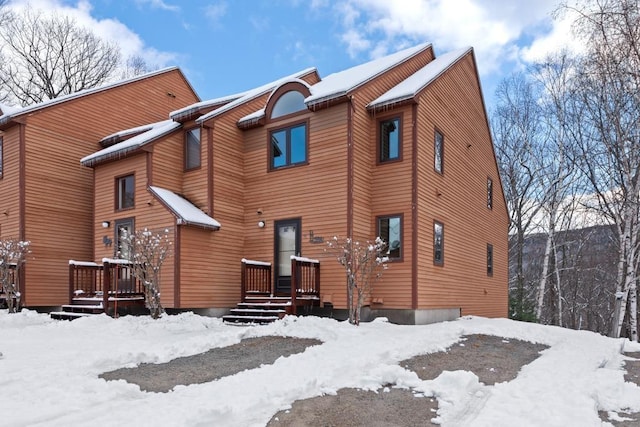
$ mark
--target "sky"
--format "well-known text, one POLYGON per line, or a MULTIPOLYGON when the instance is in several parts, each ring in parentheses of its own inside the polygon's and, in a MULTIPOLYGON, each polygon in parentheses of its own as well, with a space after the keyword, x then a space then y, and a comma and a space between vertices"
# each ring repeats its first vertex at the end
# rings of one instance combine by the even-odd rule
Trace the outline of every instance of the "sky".
POLYGON ((611 420, 625 416, 621 408, 640 413, 640 386, 624 380, 622 351, 640 351, 640 344, 623 339, 608 338, 594 333, 508 320, 465 317, 455 321, 419 326, 395 325, 380 319, 357 326, 327 318, 290 316, 266 326, 226 326, 220 319, 187 313, 159 318, 126 316, 114 319, 104 314, 70 321, 54 321, 47 315, 26 309, 14 315, 0 309, 0 387, 2 398, 2 426, 110 426, 125 425, 148 426, 264 426, 278 411, 288 409, 295 400, 335 393, 342 388, 356 388, 384 393, 389 384, 411 391, 416 399, 438 398, 439 410, 432 417, 442 426, 500 427, 505 426, 602 426, 597 410, 607 411, 611 420), (143 363, 160 363, 237 343, 246 338, 269 335, 319 339, 323 344, 306 348, 305 352, 278 358, 275 362, 202 384, 178 385, 167 393, 143 392, 138 385, 121 380, 107 381, 98 377, 102 373, 143 363), (413 372, 400 366, 400 362, 417 355, 441 351, 453 345, 464 345, 463 335, 479 333, 549 345, 537 359, 522 368, 514 380, 486 386, 470 371, 445 371, 433 380, 422 380, 413 372))
POLYGON ((153 68, 179 66, 201 98, 205 100, 244 91, 309 67, 316 67, 322 77, 423 42, 432 42, 436 55, 468 46, 474 47, 486 103, 491 104, 498 82, 512 72, 525 69, 527 65, 566 45, 578 46, 571 36, 570 18, 552 19, 560 0, 235 0, 9 0, 10 6, 18 9, 29 3, 35 9, 72 16, 78 24, 89 27, 102 37, 120 45, 124 56, 139 55, 153 68))

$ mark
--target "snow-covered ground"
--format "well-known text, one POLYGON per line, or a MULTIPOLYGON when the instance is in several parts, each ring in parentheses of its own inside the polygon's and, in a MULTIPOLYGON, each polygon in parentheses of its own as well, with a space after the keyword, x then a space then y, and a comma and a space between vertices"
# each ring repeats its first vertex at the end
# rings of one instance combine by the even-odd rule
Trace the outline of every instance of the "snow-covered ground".
POLYGON ((77 426, 81 425, 192 426, 264 426, 276 411, 289 407, 294 400, 335 393, 339 388, 350 387, 374 390, 389 382, 411 389, 418 395, 436 395, 440 404, 439 413, 434 415, 442 425, 467 426, 601 426, 597 410, 617 411, 624 408, 640 411, 640 387, 624 381, 621 350, 640 351, 640 345, 625 340, 606 338, 596 334, 501 319, 463 318, 456 321, 425 326, 398 326, 379 320, 356 327, 330 319, 288 317, 272 325, 257 327, 226 326, 219 319, 198 316, 190 313, 153 320, 146 317, 125 317, 113 319, 103 315, 71 322, 50 320, 48 316, 27 310, 10 315, 0 309, 0 426, 77 426), (142 362, 162 363, 178 357, 196 354, 212 348, 238 343, 242 338, 276 335, 321 339, 325 344, 308 348, 305 352, 278 359, 275 363, 203 384, 177 387, 169 393, 142 392, 138 386, 124 381, 106 381, 98 377, 101 373, 123 367, 132 367, 142 362), (514 381, 489 386, 479 383, 475 375, 467 371, 445 372, 433 381, 422 381, 413 373, 400 367, 398 362, 418 354, 443 350, 460 339, 461 335, 476 333, 522 339, 551 346, 539 358, 524 368, 514 381))

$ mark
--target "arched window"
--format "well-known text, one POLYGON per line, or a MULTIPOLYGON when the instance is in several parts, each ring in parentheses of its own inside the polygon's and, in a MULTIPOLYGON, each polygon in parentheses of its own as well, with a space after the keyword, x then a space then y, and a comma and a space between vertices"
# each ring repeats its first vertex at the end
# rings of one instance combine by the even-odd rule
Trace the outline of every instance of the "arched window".
POLYGON ((274 105, 271 115, 272 119, 276 118, 304 110, 307 108, 304 102, 305 96, 301 93, 292 89, 280 96, 274 105))

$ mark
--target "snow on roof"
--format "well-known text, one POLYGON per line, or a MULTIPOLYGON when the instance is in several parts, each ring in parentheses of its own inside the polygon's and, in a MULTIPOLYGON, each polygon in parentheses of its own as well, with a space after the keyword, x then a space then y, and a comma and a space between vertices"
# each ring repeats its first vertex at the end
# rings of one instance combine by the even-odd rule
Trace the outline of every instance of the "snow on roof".
POLYGON ((372 109, 399 102, 412 98, 454 64, 468 53, 472 51, 472 47, 467 47, 444 54, 438 57, 403 81, 370 103, 367 108, 372 109))
POLYGON ((311 95, 304 100, 307 105, 314 104, 344 95, 398 64, 403 62, 420 52, 430 47, 431 43, 424 43, 372 61, 335 73, 329 75, 311 87, 311 95))
POLYGON ((225 105, 202 116, 195 121, 201 123, 232 109, 233 108, 271 91, 275 88, 286 82, 296 79, 315 71, 317 70, 312 67, 282 78, 245 92, 241 97, 225 105))
POLYGON ((151 123, 128 129, 119 131, 109 135, 101 139, 100 142, 111 140, 117 138, 121 138, 145 132, 153 128, 158 123, 151 123))
POLYGON ((261 119, 265 116, 265 109, 263 108, 259 110, 245 116, 240 119, 239 118, 238 124, 241 125, 245 123, 257 121, 261 119))
POLYGON ((170 112, 169 117, 174 118, 189 114, 203 108, 214 107, 217 105, 227 103, 235 100, 241 97, 247 93, 245 91, 240 93, 234 94, 195 103, 174 111, 170 112))
POLYGON ((150 191, 166 205, 176 216, 178 225, 194 225, 217 230, 221 227, 220 223, 206 214, 200 209, 182 197, 169 190, 154 186, 149 186, 150 191))
POLYGON ((9 115, 14 114, 21 110, 23 108, 21 107, 16 107, 1 103, 0 104, 0 118, 4 115, 9 115))
POLYGON ((167 120, 149 125, 151 127, 147 131, 122 142, 110 146, 90 155, 84 157, 79 161, 86 166, 92 166, 97 162, 118 156, 121 156, 127 153, 135 150, 148 143, 181 127, 181 124, 172 120, 167 120))
POLYGON ((78 98, 103 91, 124 85, 130 83, 179 69, 178 67, 174 66, 162 69, 123 80, 97 87, 80 91, 62 96, 25 107, 21 108, 16 111, 10 113, 6 113, 0 117, 0 125, 4 124, 14 117, 20 115, 34 111, 61 103, 78 98))

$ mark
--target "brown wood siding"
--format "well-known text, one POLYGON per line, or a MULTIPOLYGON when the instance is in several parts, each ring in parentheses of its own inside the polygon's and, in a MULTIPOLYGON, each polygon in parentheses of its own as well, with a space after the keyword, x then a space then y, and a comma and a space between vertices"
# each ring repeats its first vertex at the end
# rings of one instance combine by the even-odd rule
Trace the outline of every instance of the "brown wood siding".
POLYGON ((79 162, 82 157, 101 149, 97 141, 113 132, 148 123, 167 119, 169 112, 197 101, 197 97, 179 72, 175 70, 146 79, 82 97, 34 112, 27 117, 26 134, 25 222, 26 238, 32 241, 33 259, 27 270, 25 304, 29 306, 61 305, 68 302, 67 279, 68 259, 87 259, 93 256, 93 217, 91 211, 93 200, 93 174, 91 169, 81 166, 79 162))
MULTIPOLYGON (((95 189, 97 197, 94 204, 95 214, 95 221, 93 228, 95 255, 95 260, 87 259, 83 260, 101 262, 102 258, 113 258, 116 254, 115 224, 118 219, 134 218, 134 226, 136 230, 147 228, 156 232, 161 232, 165 229, 169 229, 173 241, 173 232, 175 224, 175 218, 147 189, 146 153, 142 153, 132 157, 98 166, 95 170, 95 189), (116 177, 127 175, 133 173, 135 177, 135 208, 118 211, 115 208, 115 181, 116 177), (104 236, 112 240, 112 246, 106 246, 103 242, 104 236), (102 221, 110 221, 110 227, 106 229, 102 227, 102 221)), ((174 259, 173 254, 163 263, 161 274, 161 302, 165 308, 173 308, 174 294, 174 259)))
MULTIPOLYGON (((201 136, 200 140, 201 144, 200 148, 201 162, 201 166, 195 169, 184 172, 183 176, 182 193, 190 201, 206 212, 208 209, 208 199, 207 194, 208 182, 207 167, 208 163, 207 136, 207 129, 196 125, 192 123, 186 123, 183 127, 184 130, 196 129, 200 130, 201 136)), ((179 158, 182 159, 182 165, 184 168, 184 145, 183 152, 179 158)), ((181 136, 184 138, 184 134, 181 136)))
POLYGON ((323 237, 326 241, 334 236, 345 236, 346 231, 347 205, 346 197, 347 193, 347 112, 348 104, 343 104, 315 113, 308 113, 281 121, 273 122, 264 127, 246 132, 244 144, 245 196, 245 206, 243 227, 245 231, 245 249, 242 256, 251 259, 274 262, 274 221, 283 219, 301 218, 302 240, 301 255, 321 260, 322 294, 333 301, 335 305, 346 306, 345 276, 344 270, 335 259, 325 253, 326 243, 310 243, 310 231, 317 237, 323 237), (281 170, 268 171, 268 138, 269 130, 308 119, 308 164, 281 170), (256 225, 260 219, 266 221, 266 227, 261 229, 256 225), (257 214, 258 209, 262 209, 262 215, 257 214))
POLYGON ((407 107, 371 116, 366 109, 366 105, 408 77, 433 60, 433 49, 427 49, 409 60, 395 67, 392 72, 388 72, 372 80, 356 90, 352 96, 353 111, 354 174, 353 181, 353 237, 363 240, 371 240, 376 237, 377 227, 375 220, 376 215, 403 214, 403 261, 391 264, 380 281, 376 283, 372 296, 382 300, 381 308, 412 308, 411 276, 411 224, 411 137, 411 108, 407 107), (402 161, 383 165, 376 165, 377 127, 378 117, 396 113, 403 113, 402 133, 402 161))
POLYGON ((507 315, 507 238, 508 218, 484 110, 471 55, 468 55, 427 88, 420 96, 418 111, 418 175, 419 179, 418 196, 418 240, 419 244, 418 275, 418 288, 419 308, 461 307, 463 315, 476 315, 496 317, 507 315), (433 262, 433 220, 444 223, 444 266, 436 266, 433 262), (437 174, 433 166, 433 140, 435 127, 444 135, 444 175, 437 174), (494 184, 494 205, 491 211, 486 206, 486 177, 492 177, 494 184), (490 278, 486 273, 486 244, 492 244, 494 252, 494 272, 490 278))
POLYGON ((11 127, 7 132, 0 134, 3 139, 3 174, 0 180, 0 222, 0 238, 19 238, 19 130, 19 126, 11 127))
MULTIPOLYGON (((402 260, 395 262, 390 262, 380 281, 376 283, 372 297, 382 301, 382 305, 377 305, 378 308, 411 308, 412 302, 411 282, 412 274, 412 217, 411 201, 412 181, 412 123, 413 119, 411 105, 392 112, 391 116, 381 114, 381 117, 402 117, 401 130, 402 160, 376 165, 376 158, 372 159, 370 165, 372 172, 372 235, 377 233, 377 225, 374 218, 381 215, 402 214, 402 260)), ((375 146, 378 142, 375 130, 371 137, 371 144, 375 151, 375 146)), ((374 117, 371 127, 376 130, 378 117, 374 117)))
POLYGON ((218 232, 190 226, 182 226, 181 231, 180 262, 180 308, 189 308, 229 307, 240 301, 237 297, 232 300, 221 298, 220 288, 228 287, 239 290, 239 282, 220 283, 220 267, 224 267, 228 270, 240 270, 240 261, 220 266, 221 262, 218 258, 222 248, 217 247, 217 237, 218 232))
POLYGON ((183 189, 184 141, 184 135, 182 131, 178 131, 164 138, 153 145, 152 166, 154 172, 152 178, 152 185, 171 190, 178 193, 182 193, 183 189))

